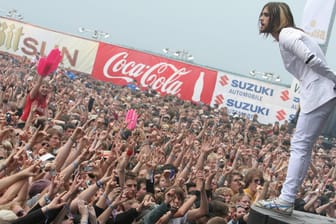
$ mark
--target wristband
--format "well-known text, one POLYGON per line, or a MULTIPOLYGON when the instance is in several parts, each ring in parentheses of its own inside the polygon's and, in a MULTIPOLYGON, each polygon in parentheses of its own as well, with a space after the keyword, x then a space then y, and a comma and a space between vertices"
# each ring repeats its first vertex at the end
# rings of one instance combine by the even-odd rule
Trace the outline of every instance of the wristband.
POLYGON ((27 151, 31 148, 31 146, 28 142, 24 147, 24 150, 27 151))
POLYGON ((98 180, 96 183, 96 185, 98 188, 102 188, 103 186, 103 185, 102 181, 98 180))
POLYGON ((46 204, 48 205, 51 201, 49 197, 47 196, 49 195, 45 195, 44 198, 46 204))
POLYGON ((78 166, 78 162, 76 161, 75 160, 72 164, 75 170, 78 166))
POLYGON ((45 206, 45 214, 44 214, 46 218, 45 223, 48 223, 49 217, 49 210, 47 206, 45 206))
POLYGON ((110 198, 109 200, 107 193, 106 195, 105 191, 102 196, 103 196, 105 200, 107 205, 111 204, 110 198))
POLYGON ((201 194, 201 192, 197 190, 193 191, 192 191, 188 194, 197 196, 197 198, 199 198, 201 194))
POLYGON ((1 164, 0 168, 0 172, 1 171, 5 170, 6 166, 5 164, 1 164))
POLYGON ((75 141, 73 137, 71 137, 69 138, 72 143, 75 143, 75 141))

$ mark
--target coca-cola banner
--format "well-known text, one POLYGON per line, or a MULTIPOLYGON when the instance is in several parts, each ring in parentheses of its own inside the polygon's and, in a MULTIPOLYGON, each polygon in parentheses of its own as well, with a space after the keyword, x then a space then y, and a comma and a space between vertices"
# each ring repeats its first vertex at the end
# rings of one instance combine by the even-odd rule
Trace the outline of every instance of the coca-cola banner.
POLYGON ((251 119, 257 113, 260 123, 273 123, 276 121, 283 121, 292 119, 296 112, 299 99, 295 93, 294 95, 290 88, 285 87, 253 79, 246 78, 227 73, 220 72, 219 71, 211 105, 217 104, 220 107, 227 107, 230 114, 237 113, 242 114, 251 119))
POLYGON ((92 76, 96 79, 113 83, 117 85, 125 85, 131 82, 135 81, 140 88, 151 88, 163 95, 175 95, 184 100, 190 100, 207 104, 211 104, 212 95, 215 87, 217 76, 217 71, 211 70, 204 68, 146 53, 104 43, 100 43, 93 69, 92 76))

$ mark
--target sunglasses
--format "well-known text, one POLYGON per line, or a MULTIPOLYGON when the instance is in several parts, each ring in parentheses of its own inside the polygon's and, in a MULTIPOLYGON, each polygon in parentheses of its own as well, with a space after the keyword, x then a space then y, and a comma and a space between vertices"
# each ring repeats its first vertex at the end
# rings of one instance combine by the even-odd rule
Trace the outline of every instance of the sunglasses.
POLYGON ((261 186, 264 182, 264 180, 260 179, 254 179, 253 182, 257 184, 261 184, 261 186))
POLYGON ((241 182, 243 180, 241 179, 233 179, 233 182, 241 182))
POLYGON ((50 146, 49 143, 45 142, 44 142, 40 144, 44 147, 49 147, 50 146))
POLYGON ((166 189, 162 187, 163 188, 155 189, 156 194, 157 193, 162 193, 160 192, 164 193, 166 189))

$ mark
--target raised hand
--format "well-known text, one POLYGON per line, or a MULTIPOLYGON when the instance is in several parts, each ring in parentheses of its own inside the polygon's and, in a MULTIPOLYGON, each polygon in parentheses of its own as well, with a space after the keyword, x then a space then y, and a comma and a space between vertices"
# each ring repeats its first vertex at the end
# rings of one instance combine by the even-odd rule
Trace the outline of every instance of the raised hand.
POLYGON ((56 195, 52 201, 48 204, 48 208, 51 209, 56 209, 61 207, 65 205, 66 203, 66 202, 62 200, 62 198, 66 192, 63 192, 63 193, 56 195))
POLYGON ((208 154, 214 150, 215 148, 213 145, 212 147, 209 141, 203 141, 201 145, 201 151, 207 154, 208 154))
POLYGON ((39 170, 39 167, 41 163, 41 161, 38 161, 36 162, 27 168, 21 171, 20 172, 21 175, 25 177, 35 176, 36 175, 38 170, 39 170))
POLYGON ((89 216, 88 206, 86 201, 82 200, 78 200, 78 210, 81 216, 81 218, 86 218, 86 220, 89 216))
POLYGON ((170 204, 170 202, 174 200, 176 196, 176 192, 174 188, 172 188, 168 190, 165 194, 164 199, 164 203, 169 204, 170 204))

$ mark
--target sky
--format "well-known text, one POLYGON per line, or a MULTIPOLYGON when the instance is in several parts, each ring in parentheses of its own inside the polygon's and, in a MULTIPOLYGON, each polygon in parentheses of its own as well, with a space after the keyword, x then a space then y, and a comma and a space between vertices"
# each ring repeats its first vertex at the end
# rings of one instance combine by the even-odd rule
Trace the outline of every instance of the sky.
MULTIPOLYGON (((291 75, 284 69, 277 43, 270 37, 266 38, 258 33, 258 16, 264 4, 268 2, 263 0, 207 0, 124 0, 120 1, 112 0, 98 0, 94 1, 80 0, 60 0, 56 1, 36 0, 25 1, 19 0, 0 0, 0 15, 4 16, 8 10, 15 9, 24 16, 23 21, 46 28, 67 33, 86 38, 91 38, 91 34, 87 32, 82 33, 78 32, 79 27, 106 32, 110 34, 109 38, 99 40, 109 43, 143 51, 150 52, 164 56, 163 49, 168 47, 171 51, 167 56, 171 57, 173 52, 185 50, 194 56, 194 64, 241 75, 248 76, 251 69, 260 72, 270 72, 281 77, 281 84, 290 85, 293 79, 291 75)), ((336 70, 336 28, 334 23, 327 51, 327 61, 332 68, 336 70)), ((287 0, 286 2, 291 8, 296 24, 300 26, 303 10, 306 0, 287 0)))

